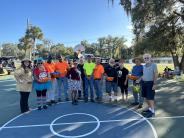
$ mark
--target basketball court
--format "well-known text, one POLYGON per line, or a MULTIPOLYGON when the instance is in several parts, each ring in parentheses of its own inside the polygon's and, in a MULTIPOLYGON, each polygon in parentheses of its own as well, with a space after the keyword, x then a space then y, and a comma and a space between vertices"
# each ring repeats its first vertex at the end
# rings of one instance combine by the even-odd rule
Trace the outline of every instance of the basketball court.
POLYGON ((72 102, 63 102, 51 107, 46 110, 39 111, 35 109, 28 114, 21 114, 9 121, 1 127, 0 132, 0 137, 7 138, 21 137, 32 138, 39 138, 37 137, 44 138, 58 137, 65 138, 79 138, 83 137, 92 138, 98 137, 103 138, 110 138, 114 137, 119 138, 140 138, 146 136, 150 138, 158 138, 157 134, 154 128, 150 122, 145 118, 141 115, 130 109, 124 108, 119 106, 115 106, 106 104, 90 103, 85 103, 80 101, 79 105, 75 106, 70 103, 72 102))

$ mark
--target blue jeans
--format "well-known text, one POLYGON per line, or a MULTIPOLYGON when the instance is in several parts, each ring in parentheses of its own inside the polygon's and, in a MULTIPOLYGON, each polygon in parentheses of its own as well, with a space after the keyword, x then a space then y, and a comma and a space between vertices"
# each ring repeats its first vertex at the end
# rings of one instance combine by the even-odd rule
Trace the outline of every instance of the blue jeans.
POLYGON ((96 93, 97 98, 102 98, 102 80, 94 80, 94 86, 96 93))
POLYGON ((117 87, 118 89, 118 87, 117 83, 112 81, 113 82, 110 81, 106 81, 106 91, 107 93, 111 93, 113 91, 115 93, 119 92, 118 91, 117 87))
POLYGON ((88 90, 90 87, 90 98, 93 99, 94 97, 93 87, 94 85, 94 80, 92 76, 89 80, 86 76, 85 78, 85 98, 88 98, 88 90))
POLYGON ((68 98, 68 91, 67 93, 68 87, 68 82, 67 77, 61 77, 57 79, 58 93, 58 98, 62 98, 61 97, 62 86, 61 88, 62 84, 64 88, 64 92, 65 98, 68 98))
MULTIPOLYGON (((132 91, 134 98, 135 103, 143 104, 144 98, 142 96, 142 92, 136 93, 138 92, 134 92, 132 89, 132 91)), ((136 83, 134 82, 133 81, 133 85, 137 85, 136 83)), ((142 85, 142 81, 140 84, 137 84, 140 85, 142 85)), ((141 88, 142 88, 142 87, 141 86, 141 88)), ((142 90, 141 89, 141 91, 142 91, 142 90)))

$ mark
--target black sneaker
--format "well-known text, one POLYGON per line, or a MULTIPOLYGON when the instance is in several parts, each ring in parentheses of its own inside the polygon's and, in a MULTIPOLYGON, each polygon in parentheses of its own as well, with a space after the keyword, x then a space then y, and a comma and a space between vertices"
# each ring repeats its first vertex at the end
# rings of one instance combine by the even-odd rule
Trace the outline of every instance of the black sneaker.
POLYGON ((47 102, 48 107, 49 106, 52 106, 52 103, 51 102, 47 102))
POLYGON ((58 102, 62 102, 61 98, 58 98, 58 102))
POLYGON ((147 112, 144 116, 144 117, 149 118, 154 117, 155 116, 155 112, 154 114, 153 112, 149 110, 149 112, 147 112))
POLYGON ((40 110, 43 108, 40 106, 39 105, 37 109, 40 110))
POLYGON ((43 109, 47 109, 48 108, 46 104, 45 106, 44 104, 43 109))
POLYGON ((151 111, 148 109, 147 110, 143 110, 141 113, 143 116, 147 114, 147 113, 151 111))
POLYGON ((131 103, 131 106, 136 106, 140 104, 137 102, 133 102, 135 103, 131 103))
POLYGON ((69 101, 69 98, 65 98, 65 101, 69 101))
POLYGON ((53 104, 54 104, 58 103, 54 100, 51 100, 52 105, 53 104))
POLYGON ((94 99, 91 99, 90 102, 94 103, 95 102, 94 99))
POLYGON ((88 102, 88 98, 85 98, 84 101, 86 104, 88 102))

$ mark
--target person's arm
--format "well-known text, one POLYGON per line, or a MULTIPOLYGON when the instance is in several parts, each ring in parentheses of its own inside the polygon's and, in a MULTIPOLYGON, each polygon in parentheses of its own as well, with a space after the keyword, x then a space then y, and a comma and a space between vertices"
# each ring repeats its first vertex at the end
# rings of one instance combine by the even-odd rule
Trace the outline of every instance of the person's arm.
POLYGON ((125 85, 127 85, 128 81, 128 77, 129 71, 127 70, 126 74, 126 78, 124 84, 125 85))

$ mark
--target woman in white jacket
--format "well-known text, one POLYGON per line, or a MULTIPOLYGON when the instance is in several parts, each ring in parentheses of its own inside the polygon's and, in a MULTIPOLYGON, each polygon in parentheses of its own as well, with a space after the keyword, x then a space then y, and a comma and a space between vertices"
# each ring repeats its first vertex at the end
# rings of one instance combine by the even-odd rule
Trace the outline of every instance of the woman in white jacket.
POLYGON ((31 60, 27 59, 23 59, 21 63, 21 67, 16 70, 14 74, 14 76, 16 80, 17 85, 16 86, 16 91, 20 92, 20 105, 21 113, 24 113, 29 111, 28 101, 29 95, 32 90, 32 73, 31 64, 31 60))

